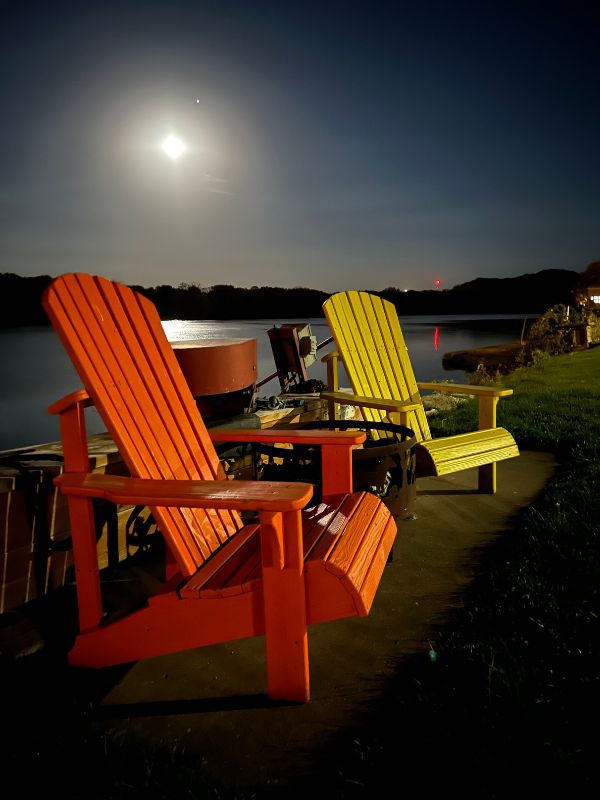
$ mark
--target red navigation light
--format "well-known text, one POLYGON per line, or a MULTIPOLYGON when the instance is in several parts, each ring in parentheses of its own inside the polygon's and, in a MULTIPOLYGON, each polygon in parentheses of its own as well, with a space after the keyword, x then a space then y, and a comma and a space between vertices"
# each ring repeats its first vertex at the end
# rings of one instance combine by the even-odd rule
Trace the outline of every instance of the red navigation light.
POLYGON ((435 279, 434 284, 436 289, 440 289, 441 287, 441 279, 435 279))

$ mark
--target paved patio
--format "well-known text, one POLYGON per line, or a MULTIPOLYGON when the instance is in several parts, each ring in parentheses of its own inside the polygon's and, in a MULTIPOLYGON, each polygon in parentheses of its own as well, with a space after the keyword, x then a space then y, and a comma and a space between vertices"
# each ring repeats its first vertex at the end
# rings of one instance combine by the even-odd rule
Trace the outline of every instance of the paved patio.
POLYGON ((228 787, 281 785, 315 769, 319 754, 336 731, 352 722, 381 691, 384 680, 395 664, 415 653, 426 653, 430 647, 431 629, 449 608, 460 603, 460 593, 470 581, 479 550, 509 528, 512 515, 534 500, 556 466, 549 454, 525 452, 518 458, 498 464, 498 493, 493 496, 477 494, 475 469, 445 478, 419 480, 415 519, 403 522, 370 615, 312 627, 309 637, 312 701, 302 706, 273 704, 265 697, 265 663, 262 638, 235 642, 139 662, 116 677, 95 713, 97 726, 109 730, 125 730, 153 744, 183 747, 187 753, 197 754, 207 775, 228 787))

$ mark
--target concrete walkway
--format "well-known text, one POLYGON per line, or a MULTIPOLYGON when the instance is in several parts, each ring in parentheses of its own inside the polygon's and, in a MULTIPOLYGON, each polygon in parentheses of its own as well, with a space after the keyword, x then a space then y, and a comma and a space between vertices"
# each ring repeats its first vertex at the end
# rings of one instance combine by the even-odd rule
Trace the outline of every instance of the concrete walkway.
POLYGON ((368 709, 369 701, 380 694, 383 682, 395 664, 414 653, 428 652, 433 629, 449 608, 460 602, 460 593, 470 581, 479 550, 510 527, 511 517, 535 498, 556 466, 548 454, 525 452, 518 458, 498 464, 498 493, 493 496, 477 494, 475 469, 446 478, 419 480, 415 519, 403 522, 370 615, 364 619, 353 618, 313 627, 309 636, 312 702, 302 706, 272 704, 265 696, 264 639, 246 640, 139 662, 126 671, 104 697, 96 712, 96 725, 103 730, 124 730, 154 745, 177 746, 198 756, 206 775, 226 787, 282 785, 312 771, 320 753, 335 732, 354 721, 358 713, 368 709))

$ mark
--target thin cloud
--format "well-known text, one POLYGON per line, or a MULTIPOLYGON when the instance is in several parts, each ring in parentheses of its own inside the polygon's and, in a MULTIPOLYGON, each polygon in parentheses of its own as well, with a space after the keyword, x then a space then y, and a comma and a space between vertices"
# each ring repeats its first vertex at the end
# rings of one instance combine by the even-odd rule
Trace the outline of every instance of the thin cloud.
POLYGON ((228 183, 227 179, 207 173, 202 173, 200 177, 208 184, 201 187, 202 192, 221 194, 234 197, 238 195, 233 192, 223 187, 228 183))

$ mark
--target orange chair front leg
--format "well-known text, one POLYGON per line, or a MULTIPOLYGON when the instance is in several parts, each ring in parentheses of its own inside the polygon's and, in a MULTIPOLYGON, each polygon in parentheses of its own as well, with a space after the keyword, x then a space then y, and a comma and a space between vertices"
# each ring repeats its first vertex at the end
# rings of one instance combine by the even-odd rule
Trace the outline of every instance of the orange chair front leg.
POLYGON ((307 702, 310 696, 309 681, 308 643, 303 559, 302 527, 300 511, 286 512, 261 512, 261 539, 268 696, 274 699, 302 702, 307 702))

